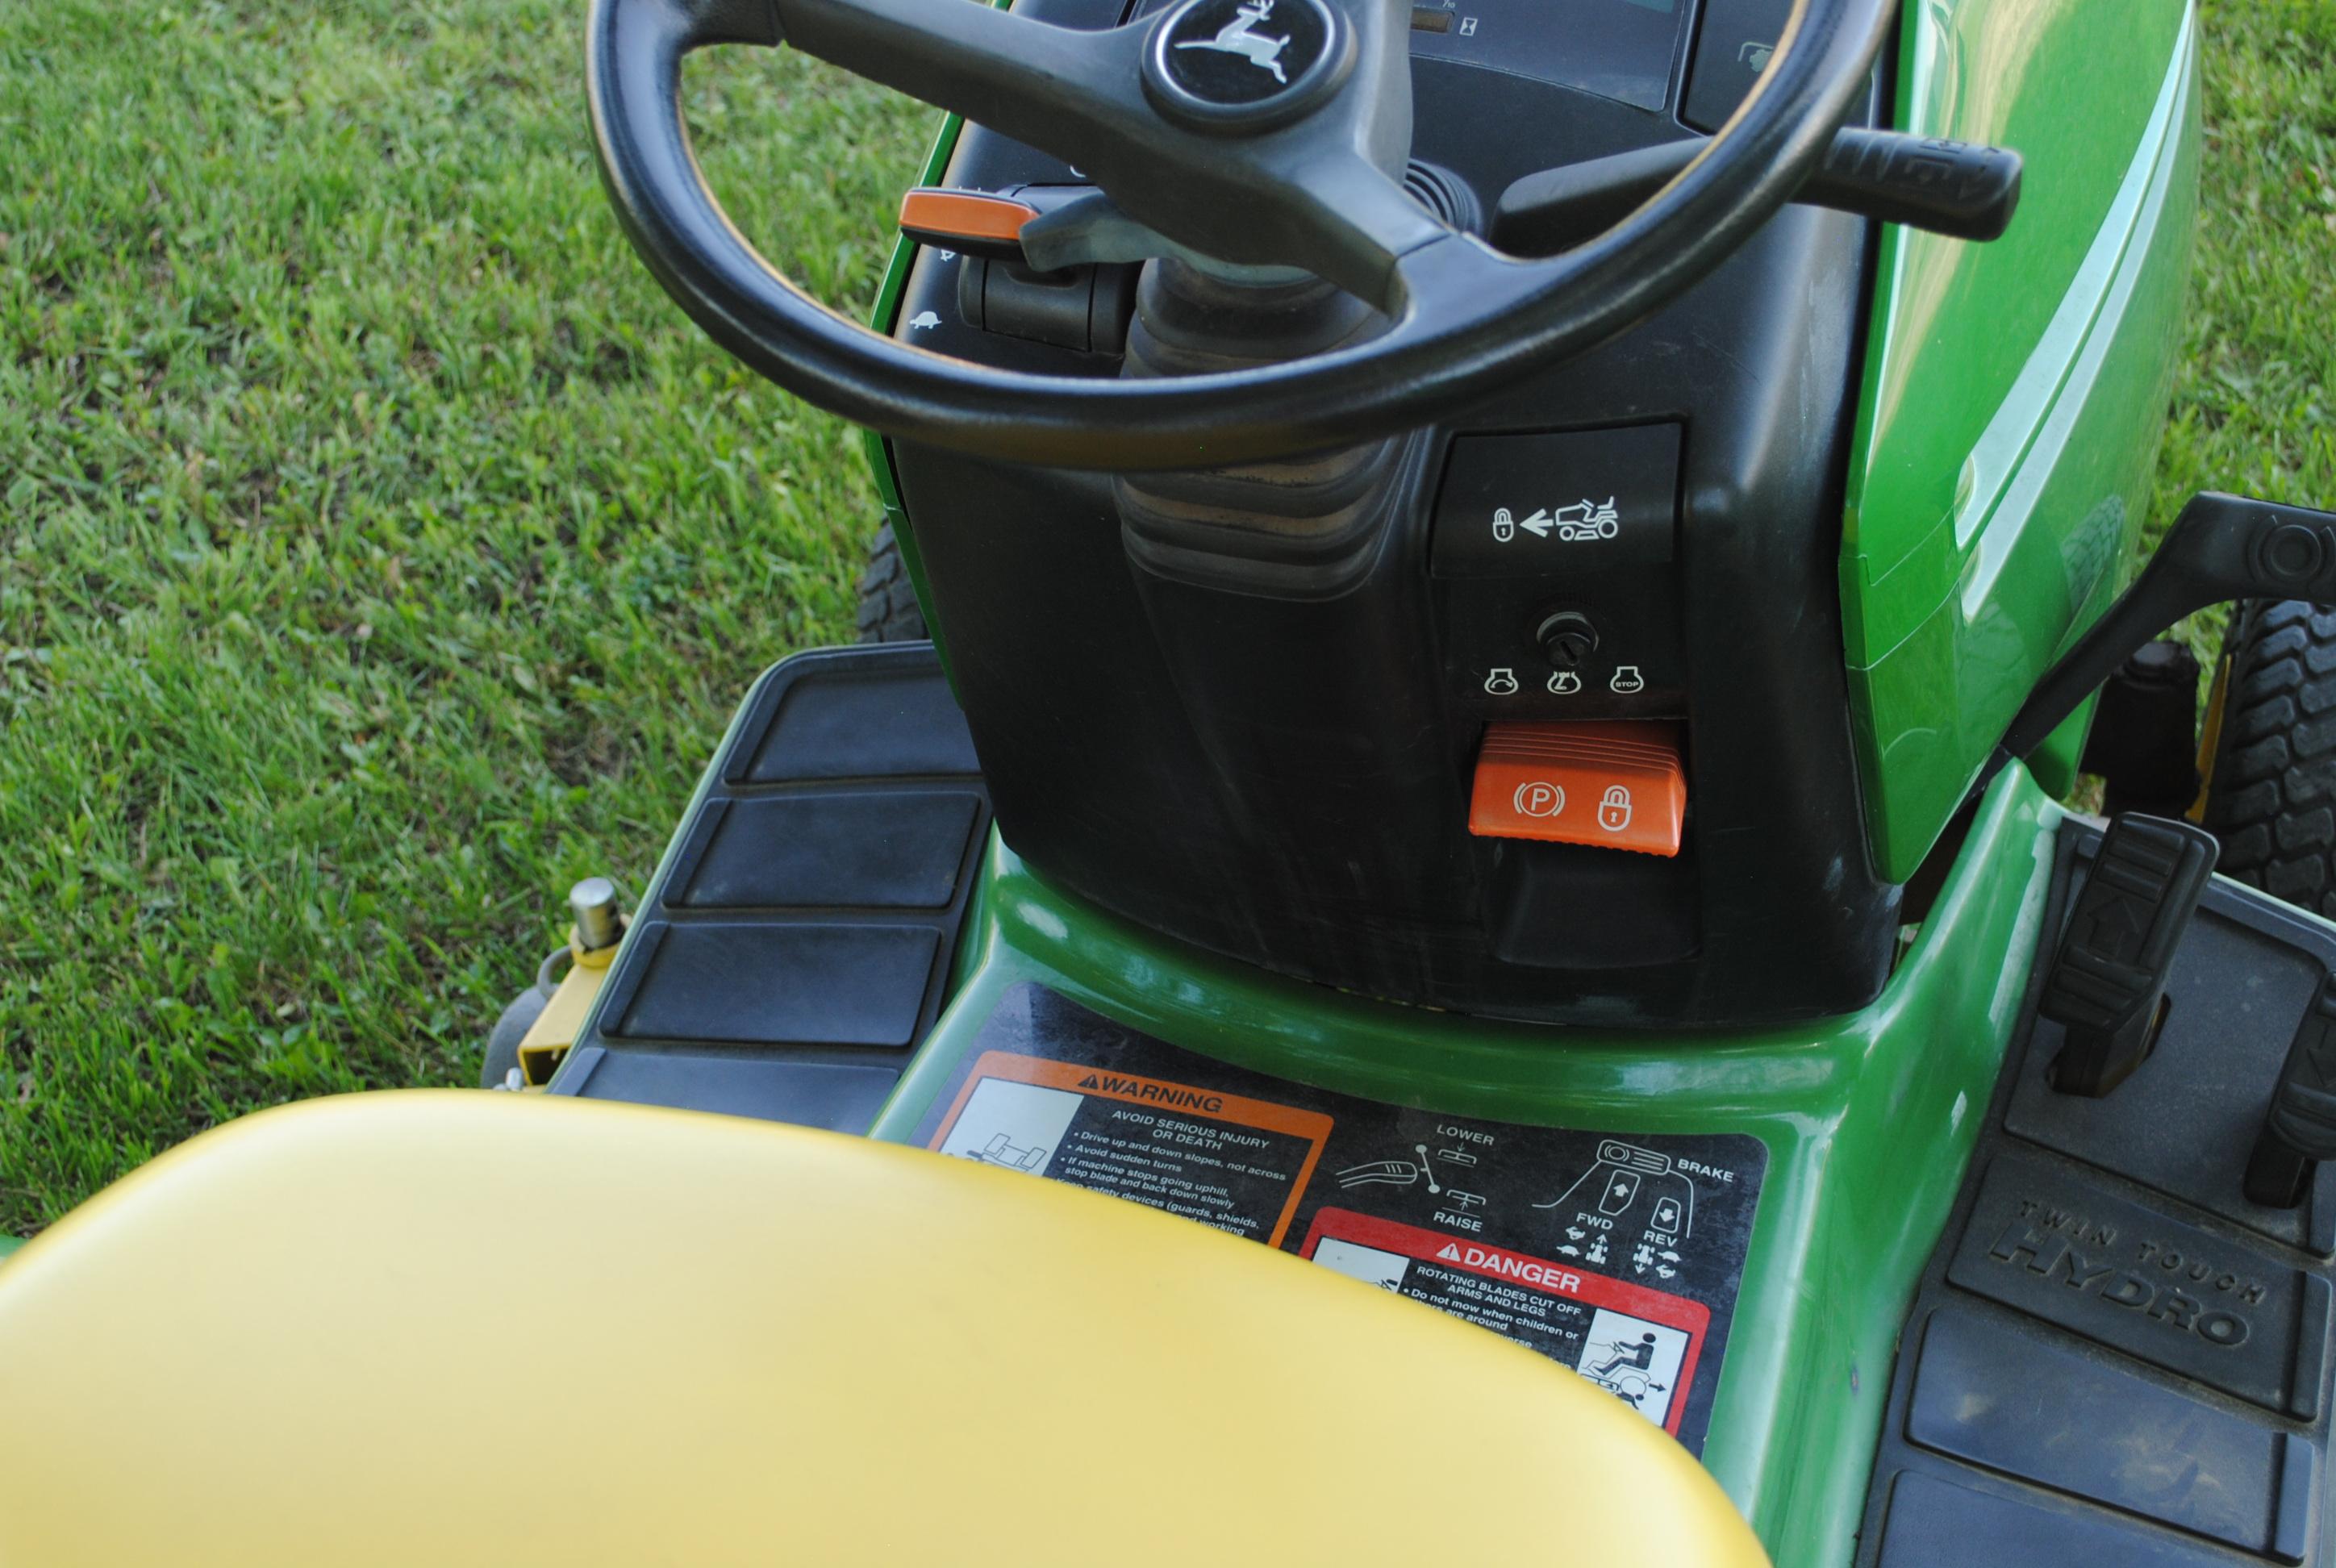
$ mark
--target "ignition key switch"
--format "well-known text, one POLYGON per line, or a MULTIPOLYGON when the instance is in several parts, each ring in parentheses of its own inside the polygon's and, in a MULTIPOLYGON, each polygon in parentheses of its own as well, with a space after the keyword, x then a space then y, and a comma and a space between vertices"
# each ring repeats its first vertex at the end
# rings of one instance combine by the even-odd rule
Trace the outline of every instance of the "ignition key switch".
POLYGON ((1533 635, 1550 665, 1559 670, 1576 670, 1599 647, 1600 637, 1591 620, 1579 611, 1553 612, 1543 618, 1533 635))

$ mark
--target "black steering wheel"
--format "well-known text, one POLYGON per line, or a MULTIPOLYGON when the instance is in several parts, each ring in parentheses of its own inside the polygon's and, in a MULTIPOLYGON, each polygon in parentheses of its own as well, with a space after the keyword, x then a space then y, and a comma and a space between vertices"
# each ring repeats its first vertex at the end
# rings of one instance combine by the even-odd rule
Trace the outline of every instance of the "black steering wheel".
POLYGON ((1408 34, 1412 0, 1183 0, 1156 15, 1100 33, 1066 30, 975 0, 594 0, 589 24, 588 93, 605 182, 628 235, 663 287, 714 339, 762 375, 814 404, 886 433, 1036 464, 1124 471, 1205 467, 1321 450, 1428 423, 1630 326, 1700 279, 1802 187, 1862 88, 1893 15, 1891 0, 1800 0, 1767 73, 1737 112, 1684 171, 1601 238, 1553 258, 1519 261, 1443 224, 1402 189, 1411 132, 1408 34), (1295 268, 1336 284, 1387 314, 1389 328, 1362 343, 1293 361, 1207 375, 1104 381, 1005 372, 903 345, 840 317, 795 288, 754 249, 722 212, 691 152, 679 103, 681 58, 697 47, 730 43, 791 45, 1074 163, 1129 219, 1183 248, 1238 268, 1295 268))

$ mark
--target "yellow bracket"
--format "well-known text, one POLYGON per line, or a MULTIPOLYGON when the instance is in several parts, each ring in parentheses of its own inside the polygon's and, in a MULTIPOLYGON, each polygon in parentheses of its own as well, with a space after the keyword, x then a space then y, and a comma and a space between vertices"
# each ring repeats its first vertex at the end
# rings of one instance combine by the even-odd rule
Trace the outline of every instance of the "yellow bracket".
POLYGON ((559 986, 518 1047, 517 1055, 525 1086, 535 1090, 548 1085, 577 1037, 601 989, 619 943, 588 951, 581 945, 576 928, 569 928, 569 943, 572 962, 559 986))

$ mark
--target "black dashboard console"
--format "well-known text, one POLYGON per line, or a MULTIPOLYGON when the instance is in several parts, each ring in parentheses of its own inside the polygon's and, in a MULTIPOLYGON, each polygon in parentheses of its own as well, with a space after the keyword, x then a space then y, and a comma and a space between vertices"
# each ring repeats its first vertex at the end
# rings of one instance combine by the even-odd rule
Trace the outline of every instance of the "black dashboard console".
MULTIPOLYGON (((1632 1027, 1798 1018, 1854 1009, 1880 991, 1896 935, 1896 891, 1879 881, 1865 846, 1844 687, 1836 570, 1844 475, 1868 288, 1871 228, 1844 214, 1793 206, 1681 300, 1614 342, 1506 391, 1464 420, 1354 452, 1192 476, 1113 477, 1028 469, 902 443, 892 453, 938 627, 1007 842, 1044 878, 1164 935, 1295 977, 1400 1001, 1524 1019, 1632 1027), (1474 758, 1487 724, 1639 718, 1684 721, 1689 804, 1678 858, 1470 834, 1474 758)), ((1445 208, 1485 209, 1514 180, 1547 167, 1691 137, 1734 109, 1789 9, 1789 1, 1534 0, 1425 0, 1414 12, 1415 191, 1445 208)), ((1135 297, 1136 355, 1102 336, 999 329, 1020 316, 998 264, 920 250, 896 332, 918 346, 1007 368, 1108 377, 1144 373, 1148 317, 1178 308, 1156 265, 1135 297)), ((947 174, 949 184, 991 191, 1078 183, 1076 170, 969 126, 947 174)), ((1123 0, 1022 0, 1048 21, 1101 27, 1120 21, 1123 0)), ((1085 300, 1125 279, 1053 281, 1085 300)))

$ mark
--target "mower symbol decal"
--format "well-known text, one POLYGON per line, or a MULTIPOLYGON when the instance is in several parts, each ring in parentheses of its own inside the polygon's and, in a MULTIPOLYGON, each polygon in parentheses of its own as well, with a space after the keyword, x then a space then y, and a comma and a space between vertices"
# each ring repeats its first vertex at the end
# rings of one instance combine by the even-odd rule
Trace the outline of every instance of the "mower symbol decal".
POLYGON ((1508 506, 1496 509, 1492 517, 1492 530, 1496 543, 1511 543, 1521 529, 1538 539, 1567 543, 1615 539, 1619 531, 1619 515, 1614 496, 1601 502, 1585 499, 1553 509, 1539 508, 1521 519, 1508 506))
POLYGON ((1565 542, 1613 539, 1619 531, 1619 518, 1614 497, 1600 503, 1587 499, 1557 509, 1552 519, 1557 539, 1565 542))
POLYGON ((1006 1133, 995 1134, 981 1149, 968 1153, 968 1158, 1026 1172, 1037 1169, 1045 1160, 1049 1151, 1043 1145, 1027 1149, 1014 1147, 1006 1133))
POLYGON ((961 1158, 1027 1174, 1046 1174, 1061 1147, 1080 1104, 1079 1096, 1040 1086, 984 1080, 974 1092, 940 1152, 961 1158))
POLYGON ((1272 37, 1254 31, 1259 24, 1270 17, 1277 0, 1252 0, 1251 4, 1241 5, 1233 20, 1222 25, 1212 38, 1181 41, 1173 45, 1178 50, 1202 49, 1243 56, 1253 65, 1270 72, 1278 82, 1287 85, 1288 79, 1280 59, 1290 41, 1290 36, 1272 37))

